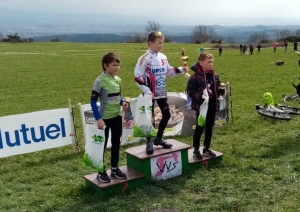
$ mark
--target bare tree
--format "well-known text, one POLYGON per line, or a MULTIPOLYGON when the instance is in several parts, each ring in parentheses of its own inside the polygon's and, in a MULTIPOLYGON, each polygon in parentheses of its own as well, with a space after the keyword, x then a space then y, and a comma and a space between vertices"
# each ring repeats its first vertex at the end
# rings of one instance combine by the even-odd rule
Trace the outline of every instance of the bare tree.
POLYGON ((1 31, 0 34, 0 40, 1 42, 4 37, 3 33, 1 31))
POLYGON ((290 36, 291 32, 287 29, 284 29, 280 31, 280 39, 283 39, 289 36, 290 36))
POLYGON ((147 26, 146 24, 145 29, 147 33, 151 31, 158 31, 162 28, 160 24, 158 22, 154 21, 147 21, 147 26))
POLYGON ((265 43, 266 40, 268 40, 268 36, 265 32, 261 32, 259 33, 255 33, 251 35, 250 36, 248 41, 251 43, 265 43))
POLYGON ((202 25, 197 25, 199 26, 195 26, 192 32, 192 41, 195 43, 202 43, 207 42, 209 37, 208 34, 208 28, 206 26, 202 25))
POLYGON ((248 42, 251 43, 259 43, 260 39, 260 37, 259 33, 255 33, 251 35, 250 36, 248 42))
POLYGON ((269 39, 268 35, 264 32, 260 32, 259 34, 260 40, 265 40, 269 39))
POLYGON ((299 29, 295 31, 295 35, 300 37, 300 29, 299 29))
POLYGON ((277 29, 276 28, 275 33, 276 40, 279 40, 280 38, 280 31, 281 30, 277 29))
POLYGON ((236 37, 233 35, 228 35, 226 39, 226 42, 232 44, 236 43, 236 37))
POLYGON ((211 41, 215 38, 216 34, 216 29, 213 27, 207 27, 208 31, 208 37, 209 41, 211 41))

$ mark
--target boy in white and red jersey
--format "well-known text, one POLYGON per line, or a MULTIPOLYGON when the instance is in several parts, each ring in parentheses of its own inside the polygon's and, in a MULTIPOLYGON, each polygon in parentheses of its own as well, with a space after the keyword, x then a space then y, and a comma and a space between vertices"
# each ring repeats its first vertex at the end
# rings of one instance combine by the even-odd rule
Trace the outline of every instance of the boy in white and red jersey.
POLYGON ((149 50, 143 55, 138 59, 134 72, 135 72, 135 80, 142 91, 144 95, 152 95, 153 102, 152 109, 152 114, 154 111, 154 105, 155 101, 156 101, 162 113, 162 118, 159 125, 157 135, 152 144, 151 138, 147 138, 146 153, 152 154, 154 150, 152 145, 160 145, 164 148, 171 148, 173 144, 169 144, 162 139, 163 133, 171 116, 169 109, 169 106, 167 98, 166 84, 166 80, 167 76, 175 76, 181 73, 188 73, 188 67, 173 67, 169 65, 167 58, 164 54, 160 53, 163 46, 164 40, 164 36, 159 32, 155 32, 153 31, 148 34, 148 42, 149 50))

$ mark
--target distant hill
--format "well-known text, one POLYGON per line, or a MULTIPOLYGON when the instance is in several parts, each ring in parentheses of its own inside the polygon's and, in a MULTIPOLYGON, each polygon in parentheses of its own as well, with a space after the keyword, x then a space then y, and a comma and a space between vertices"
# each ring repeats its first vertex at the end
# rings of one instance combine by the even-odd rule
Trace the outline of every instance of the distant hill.
MULTIPOLYGON (((54 37, 58 37, 67 42, 125 42, 125 34, 137 32, 144 32, 145 26, 148 20, 148 16, 123 15, 106 13, 76 14, 67 13, 69 14, 43 11, 33 11, 18 9, 4 8, 0 6, 0 34, 7 35, 17 33, 22 37, 33 37, 35 41, 48 41, 54 37)), ((266 26, 261 25, 253 26, 232 26, 210 25, 216 29, 217 37, 224 40, 229 35, 234 35, 238 43, 247 41, 252 34, 256 32, 265 32, 269 37, 269 39, 275 39, 275 31, 278 29, 287 29, 293 32, 298 29, 300 29, 300 25, 288 25, 278 26, 274 25, 266 26)), ((173 25, 160 23, 162 27, 161 31, 170 37, 172 41, 176 42, 187 43, 191 41, 190 36, 195 25, 182 26, 175 23, 173 25)), ((169 23, 173 23, 175 21, 165 20, 169 23)), ((206 24, 199 21, 199 25, 206 24)))
MULTIPOLYGON (((59 38, 61 41, 66 42, 71 42, 92 43, 119 43, 126 42, 126 38, 128 38, 124 35, 110 34, 64 34, 60 35, 52 35, 48 36, 34 37, 34 41, 37 42, 48 42, 52 39, 55 38, 59 38)), ((192 41, 191 40, 190 36, 168 36, 171 40, 172 42, 183 43, 189 43, 192 41)))

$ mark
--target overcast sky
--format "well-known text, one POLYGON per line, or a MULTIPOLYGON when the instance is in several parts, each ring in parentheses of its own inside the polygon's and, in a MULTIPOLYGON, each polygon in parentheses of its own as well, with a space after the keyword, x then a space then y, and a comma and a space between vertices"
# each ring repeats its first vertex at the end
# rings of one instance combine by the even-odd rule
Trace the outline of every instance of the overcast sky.
POLYGON ((24 8, 32 10, 49 12, 72 13, 103 13, 128 14, 136 16, 146 16, 150 20, 155 20, 162 24, 180 24, 184 23, 189 24, 199 24, 200 20, 205 25, 215 24, 231 26, 234 25, 280 25, 285 24, 296 25, 300 25, 300 0, 288 0, 284 1, 280 0, 0 0, 0 7, 20 8, 24 8))

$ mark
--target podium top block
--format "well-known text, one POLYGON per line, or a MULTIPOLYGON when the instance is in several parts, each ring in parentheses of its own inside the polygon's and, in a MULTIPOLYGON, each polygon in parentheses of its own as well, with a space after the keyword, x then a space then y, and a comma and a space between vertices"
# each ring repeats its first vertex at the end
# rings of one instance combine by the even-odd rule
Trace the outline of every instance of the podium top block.
POLYGON ((146 144, 143 145, 130 148, 125 151, 126 153, 136 157, 140 159, 146 159, 174 152, 190 148, 190 146, 186 144, 173 139, 169 139, 165 141, 169 142, 167 143, 173 144, 172 148, 170 149, 165 149, 161 146, 155 146, 154 144, 154 153, 152 154, 147 154, 146 151, 146 144))

